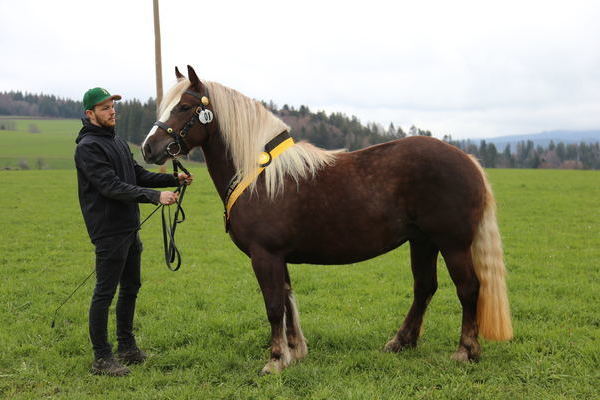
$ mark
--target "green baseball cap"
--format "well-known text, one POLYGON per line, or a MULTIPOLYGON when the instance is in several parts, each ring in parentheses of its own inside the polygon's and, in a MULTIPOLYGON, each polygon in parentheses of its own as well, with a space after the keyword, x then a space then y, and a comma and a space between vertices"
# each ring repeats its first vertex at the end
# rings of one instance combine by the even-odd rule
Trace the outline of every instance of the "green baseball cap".
POLYGON ((90 110, 94 108, 94 106, 105 101, 109 99, 114 100, 120 100, 122 97, 119 95, 112 95, 105 89, 98 87, 87 90, 83 97, 83 105, 85 110, 90 110))

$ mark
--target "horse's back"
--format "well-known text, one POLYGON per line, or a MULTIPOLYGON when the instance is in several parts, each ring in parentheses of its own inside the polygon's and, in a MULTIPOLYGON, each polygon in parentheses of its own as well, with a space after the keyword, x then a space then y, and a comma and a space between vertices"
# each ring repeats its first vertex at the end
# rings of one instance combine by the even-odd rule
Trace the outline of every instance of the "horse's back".
POLYGON ((466 220, 481 213, 485 196, 485 188, 483 178, 473 159, 462 151, 453 146, 434 138, 418 136, 398 140, 369 147, 358 151, 340 154, 337 164, 328 170, 333 176, 333 181, 346 182, 345 186, 375 208, 387 209, 394 206, 399 207, 405 219, 419 225, 427 224, 426 219, 438 220, 448 218, 466 220))

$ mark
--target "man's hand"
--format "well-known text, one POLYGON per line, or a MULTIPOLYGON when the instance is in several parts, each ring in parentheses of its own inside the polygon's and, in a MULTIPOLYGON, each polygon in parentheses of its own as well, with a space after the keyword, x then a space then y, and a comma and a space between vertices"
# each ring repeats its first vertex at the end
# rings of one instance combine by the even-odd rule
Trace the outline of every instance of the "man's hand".
POLYGON ((193 180, 193 175, 188 175, 184 173, 179 173, 178 176, 178 180, 180 185, 184 183, 184 181, 186 185, 191 185, 191 184, 193 180))
POLYGON ((169 205, 174 204, 177 200, 179 196, 179 193, 172 192, 168 191, 164 191, 160 193, 160 203, 164 205, 169 205))

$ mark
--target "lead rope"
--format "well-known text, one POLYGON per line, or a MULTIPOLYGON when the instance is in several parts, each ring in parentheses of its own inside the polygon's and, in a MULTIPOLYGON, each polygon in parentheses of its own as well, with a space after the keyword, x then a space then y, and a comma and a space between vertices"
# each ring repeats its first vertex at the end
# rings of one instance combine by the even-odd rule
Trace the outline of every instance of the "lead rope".
MULTIPOLYGON (((162 223, 163 241, 165 260, 167 267, 172 271, 178 271, 181 265, 181 255, 175 243, 175 234, 177 225, 185 221, 186 217, 182 205, 187 187, 184 181, 174 192, 179 192, 176 209, 173 218, 171 218, 171 211, 169 207, 168 212, 168 218, 166 218, 165 212, 165 208, 162 209, 162 223), (175 266, 172 265, 175 261, 175 266)), ((173 160, 173 173, 176 178, 178 177, 178 168, 188 175, 191 175, 187 169, 175 158, 173 160)))

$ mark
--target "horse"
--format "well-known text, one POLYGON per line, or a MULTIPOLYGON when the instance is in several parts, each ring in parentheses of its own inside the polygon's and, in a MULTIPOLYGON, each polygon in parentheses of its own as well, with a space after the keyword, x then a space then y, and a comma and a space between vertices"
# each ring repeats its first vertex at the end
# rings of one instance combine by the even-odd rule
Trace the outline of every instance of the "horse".
POLYGON ((209 174, 225 207, 226 229, 235 245, 248 256, 262 293, 271 330, 270 357, 261 373, 276 373, 308 355, 307 343, 302 330, 287 263, 298 263, 330 265, 354 263, 375 257, 409 242, 414 296, 410 309, 397 333, 384 347, 384 351, 397 352, 416 346, 426 309, 437 288, 437 261, 439 253, 443 256, 462 307, 462 326, 458 347, 451 357, 460 362, 479 361, 481 351, 478 335, 490 340, 507 341, 513 334, 505 277, 502 244, 497 222, 495 200, 485 172, 475 158, 444 142, 430 137, 412 136, 351 152, 324 150, 306 142, 294 142, 288 126, 259 102, 219 83, 199 79, 192 67, 188 65, 188 78, 175 69, 177 81, 161 102, 158 120, 141 145, 145 162, 159 164, 199 146, 203 150, 209 174))

